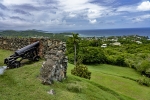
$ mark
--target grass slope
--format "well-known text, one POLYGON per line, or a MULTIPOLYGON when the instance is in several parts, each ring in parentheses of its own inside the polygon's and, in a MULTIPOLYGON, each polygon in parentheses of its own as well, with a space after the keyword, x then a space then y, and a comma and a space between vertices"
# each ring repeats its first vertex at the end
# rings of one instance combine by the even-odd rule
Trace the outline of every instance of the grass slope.
MULTIPOLYGON (((70 64, 68 64, 68 72, 67 74, 68 78, 62 82, 56 82, 52 85, 48 86, 49 85, 42 85, 40 81, 38 76, 39 76, 40 69, 43 61, 41 59, 41 61, 34 63, 27 64, 22 67, 14 69, 10 69, 5 72, 4 75, 0 75, 0 100, 53 100, 149 100, 150 90, 150 88, 138 85, 134 80, 141 76, 133 70, 128 68, 124 68, 115 66, 105 65, 100 65, 88 66, 90 71, 92 72, 92 76, 91 80, 89 80, 77 77, 70 74, 74 66, 70 64), (71 85, 72 85, 77 88, 77 90, 79 86, 82 90, 79 92, 74 92, 68 91, 67 87, 71 85), (53 88, 56 92, 56 94, 55 95, 51 95, 46 92, 53 88)), ((8 57, 12 52, 4 50, 0 50, 0 66, 3 66, 3 62, 4 58, 8 57)))
POLYGON ((148 87, 139 85, 136 81, 138 79, 142 76, 133 69, 124 67, 120 67, 111 65, 107 65, 103 64, 105 65, 99 65, 89 66, 90 71, 92 71, 92 74, 91 81, 93 81, 101 85, 113 90, 113 91, 117 91, 115 92, 128 96, 137 100, 150 100, 150 88, 148 87))

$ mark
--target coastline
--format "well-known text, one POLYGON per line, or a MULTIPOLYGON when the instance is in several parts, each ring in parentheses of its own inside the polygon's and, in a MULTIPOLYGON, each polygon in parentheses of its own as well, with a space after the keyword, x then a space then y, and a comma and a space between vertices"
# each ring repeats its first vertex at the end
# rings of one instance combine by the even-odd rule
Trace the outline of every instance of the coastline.
POLYGON ((146 36, 147 38, 147 35, 150 39, 150 28, 128 28, 124 29, 100 29, 86 30, 77 30, 75 31, 76 30, 72 31, 69 32, 78 33, 80 37, 103 37, 118 36, 127 36, 131 35, 146 36))

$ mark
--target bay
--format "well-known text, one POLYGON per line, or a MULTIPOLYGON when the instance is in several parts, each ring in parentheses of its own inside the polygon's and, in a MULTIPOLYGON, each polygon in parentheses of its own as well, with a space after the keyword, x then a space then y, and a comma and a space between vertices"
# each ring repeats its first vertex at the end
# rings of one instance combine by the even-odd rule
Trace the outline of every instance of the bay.
POLYGON ((77 30, 69 31, 67 32, 72 32, 77 33, 82 37, 103 37, 106 36, 104 37, 115 36, 122 36, 135 35, 144 36, 148 36, 150 39, 150 28, 123 28, 121 29, 98 29, 84 30, 77 30))

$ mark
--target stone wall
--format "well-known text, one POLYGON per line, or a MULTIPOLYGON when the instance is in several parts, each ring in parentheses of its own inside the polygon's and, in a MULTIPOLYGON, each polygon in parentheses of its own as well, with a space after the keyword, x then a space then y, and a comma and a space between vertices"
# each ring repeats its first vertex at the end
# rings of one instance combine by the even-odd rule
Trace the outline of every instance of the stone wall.
POLYGON ((39 52, 40 57, 44 57, 45 53, 46 55, 46 51, 47 51, 51 48, 53 48, 58 45, 61 41, 57 40, 46 39, 40 38, 8 38, 0 37, 0 49, 11 50, 11 51, 15 51, 22 48, 23 47, 24 47, 34 42, 39 41, 40 41, 39 52))
POLYGON ((58 40, 45 39, 41 38, 9 38, 0 37, 0 49, 10 50, 15 51, 32 43, 38 41, 40 42, 39 51, 39 56, 45 59, 45 60, 42 65, 40 72, 40 77, 42 81, 43 84, 50 84, 54 81, 62 81, 62 79, 66 78, 67 68, 67 57, 65 55, 66 47, 66 43, 58 40))

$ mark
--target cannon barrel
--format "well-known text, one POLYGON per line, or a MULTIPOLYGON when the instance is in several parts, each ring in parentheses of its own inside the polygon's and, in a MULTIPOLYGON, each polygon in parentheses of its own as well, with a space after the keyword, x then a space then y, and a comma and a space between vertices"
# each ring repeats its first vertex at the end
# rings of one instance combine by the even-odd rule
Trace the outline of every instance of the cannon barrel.
POLYGON ((37 42, 35 42, 20 49, 14 52, 14 54, 9 57, 5 59, 4 60, 4 64, 7 64, 7 67, 12 68, 16 68, 20 67, 20 62, 24 59, 26 59, 34 61, 38 61, 40 57, 39 58, 38 52, 38 48, 40 44, 38 40, 37 42), (21 58, 19 61, 18 58, 21 58))
POLYGON ((16 51, 15 50, 15 55, 20 56, 26 52, 30 51, 31 49, 36 48, 39 46, 39 41, 38 41, 34 43, 26 46, 16 51))

